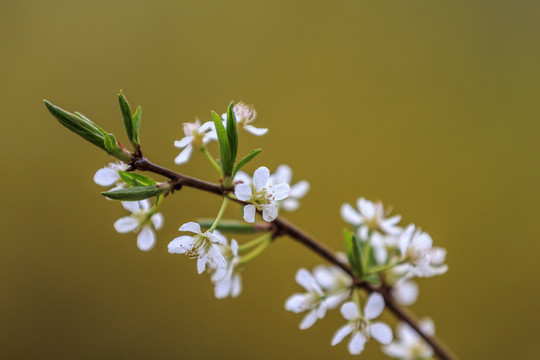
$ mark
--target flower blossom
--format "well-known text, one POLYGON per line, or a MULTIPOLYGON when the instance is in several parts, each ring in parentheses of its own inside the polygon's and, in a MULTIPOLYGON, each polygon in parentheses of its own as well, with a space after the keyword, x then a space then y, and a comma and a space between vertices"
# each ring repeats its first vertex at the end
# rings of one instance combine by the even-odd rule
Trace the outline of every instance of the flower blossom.
POLYGON ((226 245, 221 247, 221 252, 227 263, 226 268, 217 268, 211 277, 212 282, 214 282, 214 293, 216 298, 221 299, 229 296, 236 297, 242 292, 242 281, 241 276, 238 270, 238 267, 240 260, 238 253, 238 242, 232 238, 230 246, 226 245))
POLYGON ((162 213, 153 213, 148 199, 139 201, 122 201, 122 206, 133 214, 129 216, 123 217, 119 219, 114 223, 114 227, 117 232, 122 233, 134 232, 138 233, 137 240, 137 245, 140 250, 145 251, 151 250, 154 246, 156 241, 156 236, 154 230, 159 230, 163 227, 164 219, 162 213))
MULTIPOLYGON (((413 360, 430 359, 433 355, 433 349, 408 325, 404 323, 399 323, 396 329, 396 333, 399 340, 392 343, 382 348, 383 352, 390 357, 406 360, 413 360)), ((430 336, 434 336, 434 325, 432 320, 428 318, 424 318, 419 321, 419 325, 420 329, 430 336)))
POLYGON ((262 211, 263 219, 268 222, 274 221, 277 216, 278 210, 277 201, 285 199, 290 194, 290 188, 288 184, 277 184, 273 185, 269 183, 270 175, 268 168, 264 167, 260 167, 254 172, 253 179, 253 184, 246 183, 242 183, 235 186, 235 195, 239 200, 249 202, 244 208, 244 219, 249 223, 254 223, 256 210, 262 211))
POLYGON ((337 330, 331 342, 332 346, 334 346, 342 341, 346 336, 351 335, 351 338, 348 344, 348 349, 351 355, 355 355, 360 354, 363 350, 367 341, 372 337, 382 344, 389 344, 393 337, 391 328, 386 324, 382 322, 370 322, 380 315, 384 309, 385 303, 382 295, 373 292, 368 298, 362 313, 361 313, 357 304, 353 302, 347 302, 342 305, 341 310, 342 316, 349 322, 337 330))
POLYGON ((93 179, 96 184, 104 187, 115 186, 109 190, 112 191, 117 190, 122 188, 126 185, 122 180, 119 174, 119 171, 125 171, 129 166, 121 162, 112 162, 105 167, 98 170, 95 174, 93 179))
POLYGON ((300 329, 306 329, 310 327, 315 323, 317 319, 322 319, 325 315, 327 310, 334 308, 340 304, 330 298, 327 298, 321 287, 317 282, 315 278, 308 270, 302 268, 297 271, 295 278, 297 283, 303 287, 308 292, 304 293, 295 293, 288 298, 285 303, 285 309, 297 313, 308 312, 300 323, 300 329))
POLYGON ((359 198, 357 201, 357 205, 358 211, 349 204, 347 203, 342 205, 341 210, 341 217, 347 222, 358 228, 358 235, 362 241, 367 240, 370 232, 381 231, 386 234, 393 235, 400 235, 401 229, 396 225, 401 219, 401 215, 397 215, 387 218, 386 217, 383 204, 379 202, 374 203, 364 198, 359 198))
MULTIPOLYGON (((245 130, 250 133, 254 135, 261 136, 268 132, 268 128, 257 128, 250 124, 255 121, 257 115, 256 111, 252 105, 247 105, 241 102, 234 105, 233 109, 238 127, 245 130)), ((225 123, 224 126, 226 126, 227 117, 227 113, 222 114, 222 119, 225 123)))
POLYGON ((294 211, 298 209, 299 205, 299 200, 305 196, 309 190, 310 186, 308 181, 304 180, 300 181, 293 185, 292 182, 292 172, 291 168, 287 165, 279 165, 276 170, 270 177, 270 184, 290 184, 290 193, 289 197, 284 200, 278 202, 278 206, 282 208, 287 211, 294 211))
POLYGON ((179 165, 186 163, 190 158, 194 148, 199 148, 213 140, 217 140, 217 136, 213 122, 207 122, 201 125, 199 120, 197 119, 192 123, 184 123, 183 126, 185 137, 174 142, 174 146, 178 148, 183 149, 175 159, 174 162, 179 165))
POLYGON ((197 270, 199 274, 205 271, 207 264, 211 269, 226 268, 227 263, 220 250, 220 245, 226 245, 226 239, 217 231, 211 232, 209 231, 202 233, 200 225, 194 222, 189 222, 180 226, 179 231, 193 232, 194 236, 183 235, 172 240, 168 245, 168 249, 169 253, 184 254, 197 259, 197 270))
POLYGON ((415 226, 411 224, 404 231, 400 238, 399 247, 401 253, 404 258, 409 260, 406 266, 408 272, 413 275, 420 277, 427 277, 444 274, 448 271, 448 266, 444 264, 446 253, 445 249, 438 247, 432 247, 433 240, 427 233, 423 232, 419 229, 415 231, 415 226))

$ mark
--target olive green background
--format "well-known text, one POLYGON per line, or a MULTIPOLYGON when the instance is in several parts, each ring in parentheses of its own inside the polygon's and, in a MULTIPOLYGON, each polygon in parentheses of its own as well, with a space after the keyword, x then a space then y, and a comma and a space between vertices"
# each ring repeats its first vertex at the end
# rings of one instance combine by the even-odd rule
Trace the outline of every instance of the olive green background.
MULTIPOLYGON (((418 316, 430 315, 436 322, 437 334, 463 359, 539 359, 538 302, 539 203, 540 57, 539 1, 230 1, 2 1, 0 5, 0 142, 2 203, 0 269, 0 357, 4 359, 350 359, 344 343, 332 349, 330 339, 342 322, 338 310, 306 331, 297 330, 301 317, 283 310, 284 299, 301 288, 293 281, 298 267, 311 267, 322 261, 291 240, 281 239, 244 271, 244 291, 238 299, 214 300, 208 276, 197 276, 194 262, 180 255, 167 254, 167 245, 183 222, 218 213, 219 198, 187 188, 164 202, 165 227, 154 250, 145 254, 135 247, 135 236, 116 234, 111 224, 127 212, 118 204, 102 198, 91 177, 111 158, 60 126, 44 109, 43 97, 68 110, 80 111, 125 141, 115 95, 122 88, 133 105, 143 104, 142 144, 149 159, 190 175, 216 182, 214 171, 197 152, 189 164, 179 167, 172 163, 178 152, 172 142, 182 137, 181 123, 198 117, 208 121, 211 108, 221 113, 231 99, 255 104, 260 116, 255 125, 271 128, 264 138, 242 133, 240 153, 259 146, 265 150, 248 169, 289 163, 297 180, 308 179, 313 187, 298 212, 285 215, 334 249, 342 250, 340 205, 362 196, 391 205, 406 223, 414 222, 432 235, 436 244, 448 249, 449 272, 445 276, 420 280, 421 295, 412 309, 418 316)), ((368 344, 364 358, 383 359, 375 341, 368 344)), ((227 214, 234 217, 241 214, 233 208, 227 214)))

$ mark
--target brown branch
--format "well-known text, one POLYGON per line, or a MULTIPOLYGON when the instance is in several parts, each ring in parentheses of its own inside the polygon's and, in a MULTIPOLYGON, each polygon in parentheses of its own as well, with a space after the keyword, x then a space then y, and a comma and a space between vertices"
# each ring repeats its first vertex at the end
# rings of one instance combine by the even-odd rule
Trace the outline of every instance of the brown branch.
MULTIPOLYGON (((369 292, 377 292, 382 294, 385 300, 386 306, 395 316, 409 325, 429 344, 440 359, 445 360, 457 360, 457 357, 445 348, 440 341, 433 337, 428 335, 420 329, 418 323, 412 316, 396 303, 392 295, 389 287, 384 284, 379 288, 365 281, 361 281, 355 277, 350 267, 339 259, 332 251, 314 238, 286 220, 281 217, 277 217, 273 222, 276 228, 273 236, 287 235, 313 251, 331 263, 339 267, 352 277, 354 286, 364 289, 369 292)), ((173 182, 174 188, 185 186, 216 194, 221 196, 225 196, 231 191, 225 189, 220 185, 184 175, 152 163, 141 155, 135 155, 130 170, 148 171, 168 178, 173 182)), ((246 203, 235 199, 230 199, 240 203, 244 204, 246 203)))

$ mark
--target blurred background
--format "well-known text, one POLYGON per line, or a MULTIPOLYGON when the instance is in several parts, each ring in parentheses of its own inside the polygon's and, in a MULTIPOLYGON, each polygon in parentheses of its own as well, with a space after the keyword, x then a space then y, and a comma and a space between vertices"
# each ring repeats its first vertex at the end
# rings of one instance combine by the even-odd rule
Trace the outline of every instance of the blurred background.
MULTIPOLYGON (((284 311, 284 299, 301 288, 293 280, 298 267, 310 268, 322 261, 291 240, 280 239, 244 271, 244 291, 238 299, 216 300, 208 276, 197 276, 194 262, 182 256, 168 254, 167 245, 183 222, 216 214, 220 203, 217 197, 186 188, 164 201, 165 228, 158 233, 158 244, 149 254, 137 250, 135 236, 116 234, 113 221, 128 214, 119 204, 104 199, 91 177, 112 159, 59 125, 42 104, 43 97, 70 111, 79 110, 126 143, 115 95, 122 88, 132 105, 143 105, 142 142, 145 155, 155 162, 193 176, 216 182, 214 171, 197 152, 188 165, 175 166, 173 141, 182 137, 182 123, 198 117, 207 121, 211 109, 222 113, 231 99, 256 105, 259 115, 256 126, 271 128, 264 138, 242 133, 241 154, 260 146, 265 151, 246 169, 250 172, 263 163, 271 169, 285 162, 293 168, 295 180, 308 179, 312 186, 299 211, 284 215, 335 250, 342 250, 340 207, 343 202, 353 202, 360 196, 381 201, 431 234, 436 244, 448 249, 448 274, 420 281, 420 299, 411 309, 419 316, 433 317, 438 335, 463 359, 539 359, 538 267, 540 198, 539 137, 540 34, 538 1, 414 1, 383 3, 376 1, 67 1, 2 1, 0 5, 0 139, 3 199, 0 263, 0 357, 4 359, 277 359, 324 359, 351 358, 344 343, 331 348, 330 339, 343 320, 336 310, 304 332, 297 329, 302 316, 284 311)), ((375 340, 368 345, 363 358, 384 359, 375 340)))

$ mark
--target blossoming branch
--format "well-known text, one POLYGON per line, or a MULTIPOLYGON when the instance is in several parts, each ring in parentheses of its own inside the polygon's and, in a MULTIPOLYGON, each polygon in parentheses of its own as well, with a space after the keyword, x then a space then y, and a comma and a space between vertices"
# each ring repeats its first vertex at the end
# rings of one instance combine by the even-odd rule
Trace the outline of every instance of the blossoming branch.
POLYGON ((253 126, 258 114, 251 105, 231 103, 224 114, 211 113, 211 120, 201 123, 200 119, 184 124, 182 138, 174 142, 174 147, 181 150, 173 161, 178 165, 188 163, 197 149, 219 175, 219 183, 211 183, 179 173, 152 163, 143 156, 140 140, 141 106, 133 112, 122 92, 118 96, 121 115, 130 145, 128 149, 109 133, 78 112, 70 113, 46 101, 47 110, 64 126, 117 159, 95 173, 94 183, 109 189, 101 194, 108 199, 117 200, 130 213, 114 222, 114 228, 118 233, 135 233, 138 249, 149 252, 157 243, 156 232, 163 227, 164 217, 158 210, 164 199, 185 186, 216 194, 224 201, 215 216, 207 219, 190 219, 179 227, 180 235, 167 244, 170 254, 182 254, 195 260, 198 274, 209 273, 216 298, 237 297, 242 293, 242 272, 278 238, 289 236, 330 263, 316 266, 312 271, 300 267, 294 280, 304 289, 285 300, 284 306, 287 311, 304 314, 299 327, 306 330, 324 317, 328 311, 339 309, 345 323, 331 337, 330 345, 337 345, 347 339, 349 353, 359 355, 373 338, 380 344, 382 352, 393 358, 414 360, 429 359, 435 356, 441 359, 457 359, 434 335, 433 321, 428 318, 418 321, 401 306, 413 305, 420 291, 414 279, 444 274, 449 269, 445 263, 446 251, 433 245, 432 237, 413 224, 401 225, 399 215, 390 216, 382 203, 359 198, 354 206, 346 202, 340 209, 342 218, 349 226, 343 229, 344 253, 335 253, 311 236, 278 215, 282 211, 297 211, 301 201, 311 188, 306 180, 292 183, 292 171, 288 165, 280 165, 272 174, 266 166, 259 166, 251 176, 241 170, 260 153, 261 149, 250 150, 243 158, 238 157, 240 133, 244 131, 251 135, 262 136, 268 133, 268 129, 253 126), (243 217, 239 219, 223 219, 225 209, 232 203, 243 207, 243 217), (376 319, 386 310, 397 317, 396 340, 391 326, 376 319), (245 233, 254 235, 250 241, 240 243, 232 236, 245 233), (166 177, 167 181, 158 182, 140 172, 152 173, 166 177), (217 142, 219 156, 212 155, 210 144, 217 142), (263 221, 256 221, 258 215, 263 221))

